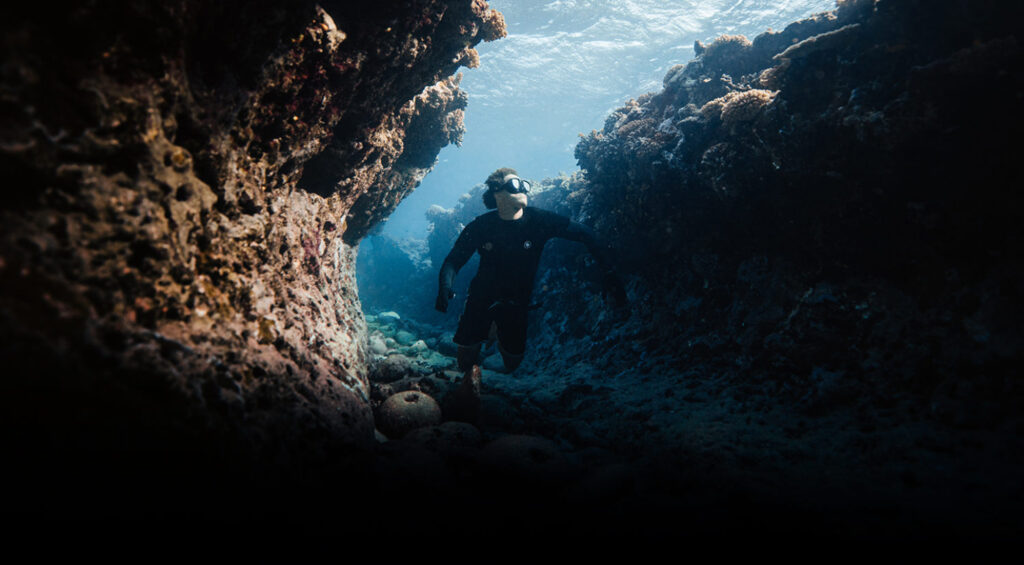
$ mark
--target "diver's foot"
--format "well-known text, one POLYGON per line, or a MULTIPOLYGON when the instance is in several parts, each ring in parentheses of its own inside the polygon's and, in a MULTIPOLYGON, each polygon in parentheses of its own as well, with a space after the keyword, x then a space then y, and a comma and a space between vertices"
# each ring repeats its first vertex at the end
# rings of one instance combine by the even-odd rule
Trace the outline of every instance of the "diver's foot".
POLYGON ((454 393, 453 412, 451 419, 475 424, 479 422, 481 398, 481 391, 482 373, 479 365, 475 365, 465 373, 462 383, 454 393))

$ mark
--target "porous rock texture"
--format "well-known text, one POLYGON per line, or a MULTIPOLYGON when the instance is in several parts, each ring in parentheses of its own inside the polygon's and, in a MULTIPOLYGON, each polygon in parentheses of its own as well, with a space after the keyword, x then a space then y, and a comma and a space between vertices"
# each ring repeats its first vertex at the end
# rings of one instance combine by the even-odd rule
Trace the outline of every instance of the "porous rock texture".
MULTIPOLYGON (((355 249, 363 234, 383 219, 432 167, 440 147, 461 141, 464 97, 455 69, 479 63, 473 45, 505 35, 503 19, 480 0, 218 2, 170 1, 25 4, 4 12, 0 145, 4 187, 0 202, 0 382, 7 469, 27 485, 51 484, 52 488, 24 490, 67 509, 98 494, 78 487, 91 481, 111 488, 102 495, 158 513, 167 509, 136 500, 131 487, 176 477, 160 490, 170 501, 190 481, 215 485, 278 465, 287 473, 306 462, 327 460, 374 441, 366 362, 366 329, 354 280, 355 249)), ((117 512, 117 504, 105 504, 96 511, 117 512)))

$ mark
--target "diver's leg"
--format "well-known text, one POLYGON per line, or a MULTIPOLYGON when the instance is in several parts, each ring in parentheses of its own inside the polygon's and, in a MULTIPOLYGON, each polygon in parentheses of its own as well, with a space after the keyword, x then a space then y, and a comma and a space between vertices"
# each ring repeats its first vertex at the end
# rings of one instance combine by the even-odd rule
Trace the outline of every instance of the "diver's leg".
POLYGON ((480 418, 482 373, 480 365, 473 365, 464 375, 461 385, 454 391, 452 401, 448 406, 448 419, 457 421, 461 421, 478 425, 480 418))
POLYGON ((505 373, 512 373, 523 361, 525 354, 528 313, 527 308, 519 306, 508 306, 497 319, 498 324, 498 348, 503 360, 505 373))
POLYGON ((479 357, 482 343, 486 340, 491 322, 487 309, 488 304, 469 296, 467 300, 456 331, 453 337, 454 343, 458 346, 456 358, 458 369, 463 372, 467 372, 475 365, 479 364, 479 357))
POLYGON ((479 364, 479 356, 481 348, 481 342, 473 346, 467 346, 459 345, 457 352, 457 365, 464 374, 460 386, 454 391, 453 402, 450 407, 449 419, 477 424, 479 420, 481 398, 482 373, 479 364))
POLYGON ((459 370, 463 372, 466 372, 471 370, 473 366, 479 364, 479 356, 482 344, 478 343, 474 346, 468 346, 458 345, 456 359, 459 370))
POLYGON ((492 321, 488 312, 488 304, 475 300, 470 296, 460 319, 459 326, 453 339, 458 347, 456 357, 457 366, 464 374, 461 384, 452 394, 452 403, 447 405, 450 411, 449 419, 467 422, 475 424, 479 422, 481 399, 481 369, 479 365, 481 346, 486 338, 492 321))

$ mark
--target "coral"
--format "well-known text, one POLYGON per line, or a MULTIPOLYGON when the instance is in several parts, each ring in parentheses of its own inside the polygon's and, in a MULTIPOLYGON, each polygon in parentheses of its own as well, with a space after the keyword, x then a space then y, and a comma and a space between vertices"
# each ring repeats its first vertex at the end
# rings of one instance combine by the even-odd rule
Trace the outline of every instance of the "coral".
POLYGON ((643 136, 652 134, 657 124, 652 118, 643 118, 636 120, 630 121, 621 126, 617 129, 616 134, 623 137, 634 136, 643 136))
POLYGON ((718 68, 725 66, 729 60, 739 58, 747 54, 752 46, 751 41, 742 35, 722 35, 706 46, 699 43, 695 46, 695 52, 700 58, 705 67, 718 68))
POLYGON ((752 89, 741 92, 731 93, 723 103, 721 116, 724 124, 730 126, 740 122, 750 121, 756 117, 766 105, 770 104, 778 92, 758 89, 752 89))
POLYGON ((722 111, 730 96, 731 96, 737 93, 730 93, 726 95, 706 102, 700 109, 699 112, 704 118, 709 120, 714 119, 721 119, 722 111))
POLYGON ((474 0, 474 11, 479 14, 482 20, 480 38, 486 42, 493 41, 507 36, 507 27, 503 15, 497 11, 492 9, 480 8, 486 7, 486 3, 479 0, 474 0))
POLYGON ((778 92, 758 89, 751 89, 746 91, 731 92, 726 95, 708 102, 700 108, 701 115, 706 119, 720 118, 725 125, 729 126, 754 119, 767 104, 773 101, 778 92))
POLYGON ((777 90, 781 88, 781 76, 785 71, 790 62, 784 60, 782 63, 776 66, 770 67, 762 71, 759 75, 757 81, 757 85, 770 90, 777 90))
POLYGON ((666 90, 677 84, 682 78, 685 75, 686 65, 677 64, 670 68, 663 79, 663 86, 666 90))
POLYGON ((380 431, 390 438, 401 438, 411 431, 416 429, 441 424, 441 409, 437 402, 427 394, 419 391, 410 390, 392 395, 382 404, 378 411, 377 423, 380 431))
POLYGON ((348 214, 348 228, 345 233, 345 240, 350 243, 357 242, 388 216, 407 195, 411 193, 435 163, 438 151, 447 144, 460 144, 465 129, 463 119, 468 97, 458 87, 461 78, 460 74, 427 87, 399 110, 393 119, 380 124, 377 136, 371 136, 373 142, 360 151, 371 149, 376 152, 377 162, 361 169, 360 175, 378 175, 379 184, 376 191, 367 193, 355 200, 348 214))
POLYGON ((472 48, 466 48, 459 56, 460 64, 471 69, 479 67, 480 59, 478 52, 472 48))
MULTIPOLYGON (((991 337, 996 319, 977 325, 973 316, 989 317, 979 302, 998 303, 1019 318, 1022 308, 991 290, 996 280, 1021 286, 1024 272, 1006 259, 1020 251, 1021 228, 1019 194, 998 189, 1022 184, 1009 144, 1021 122, 1021 41, 1014 25, 1024 8, 989 3, 981 12, 953 0, 931 3, 926 13, 898 3, 857 0, 748 42, 739 38, 721 39, 717 46, 697 45, 695 61, 668 70, 660 93, 639 98, 609 114, 603 132, 582 136, 574 152, 586 177, 573 198, 562 196, 574 217, 591 219, 598 234, 640 254, 622 254, 637 287, 629 340, 643 340, 645 355, 655 348, 681 367, 720 367, 729 359, 749 359, 723 379, 729 383, 774 382, 807 414, 848 410, 861 398, 891 393, 954 423, 973 420, 949 413, 948 394, 922 382, 921 373, 957 381, 961 391, 988 369, 1002 376, 984 378, 990 387, 1011 377, 990 363, 1020 364, 1006 344, 1024 344, 1021 332, 1004 324, 999 340, 991 337), (929 320, 951 320, 926 338, 911 328, 927 326, 929 320), (858 336, 858 354, 840 355, 851 336, 858 336), (652 126, 665 141, 649 142, 652 126), (895 362, 864 363, 868 357, 895 362), (965 305, 963 296, 979 297, 965 305)), ((558 346, 544 361, 554 363, 569 352, 613 366, 624 360, 614 347, 599 355, 591 340, 601 334, 598 310, 572 293, 581 283, 548 263, 540 279, 551 295, 549 315, 537 331, 558 346)))
POLYGON ((852 35, 856 34, 860 27, 860 23, 853 23, 831 31, 819 34, 803 40, 793 45, 773 57, 777 59, 792 59, 801 58, 820 51, 839 48, 850 44, 852 35))

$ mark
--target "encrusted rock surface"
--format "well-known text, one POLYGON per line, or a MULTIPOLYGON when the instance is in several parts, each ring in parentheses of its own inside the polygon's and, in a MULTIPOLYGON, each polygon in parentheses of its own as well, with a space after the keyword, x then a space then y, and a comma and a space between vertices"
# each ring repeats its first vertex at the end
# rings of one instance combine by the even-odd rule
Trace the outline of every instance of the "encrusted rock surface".
MULTIPOLYGON (((59 474, 82 472, 104 484, 116 485, 125 475, 138 482, 184 466, 182 482, 229 476, 211 469, 295 464, 337 457, 341 448, 373 444, 373 427, 367 376, 366 328, 354 280, 355 244, 429 172, 442 145, 460 142, 465 95, 458 89, 457 67, 476 65, 475 43, 504 36, 503 19, 480 0, 385 2, 177 2, 22 5, 4 16, 0 149, 5 186, 0 202, 0 353, 4 437, 12 436, 8 470, 33 484, 59 474)), ((59 482, 46 497, 86 496, 59 482)))

